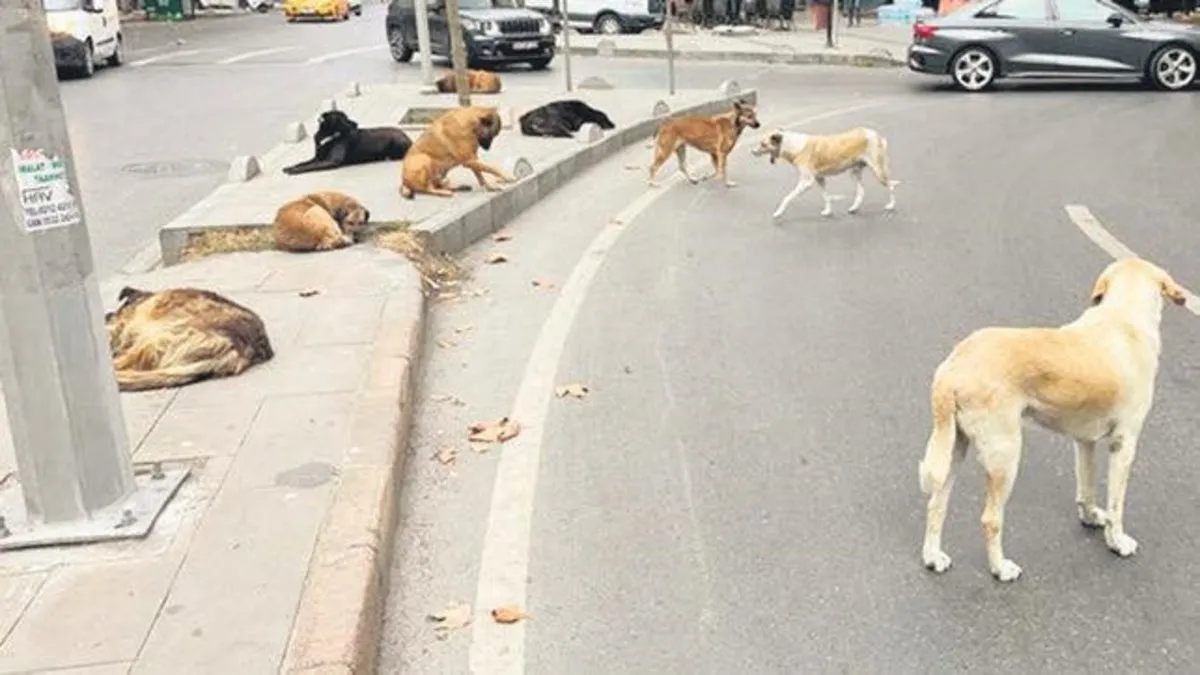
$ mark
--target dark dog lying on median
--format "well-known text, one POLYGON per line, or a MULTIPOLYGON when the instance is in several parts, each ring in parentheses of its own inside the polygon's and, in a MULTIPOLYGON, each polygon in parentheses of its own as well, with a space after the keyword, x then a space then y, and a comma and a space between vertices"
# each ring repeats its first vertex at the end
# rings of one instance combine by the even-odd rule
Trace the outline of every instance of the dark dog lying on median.
POLYGON ((289 175, 334 169, 344 166, 390 160, 402 160, 413 143, 404 131, 396 127, 383 127, 361 128, 346 113, 335 108, 321 114, 318 130, 314 136, 314 158, 285 168, 283 172, 289 175))
POLYGON ((546 137, 570 137, 585 123, 593 123, 606 130, 616 127, 605 113, 578 99, 572 99, 551 102, 528 111, 519 118, 519 125, 523 135, 546 137))

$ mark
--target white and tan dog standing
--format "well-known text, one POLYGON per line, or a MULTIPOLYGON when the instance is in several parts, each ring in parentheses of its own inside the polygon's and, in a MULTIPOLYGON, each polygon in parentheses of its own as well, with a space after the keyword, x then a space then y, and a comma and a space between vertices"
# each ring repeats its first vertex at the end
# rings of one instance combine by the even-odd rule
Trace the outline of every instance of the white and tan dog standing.
POLYGON ((890 212, 895 209, 895 187, 899 182, 891 179, 890 173, 887 141, 881 134, 871 128, 857 127, 840 133, 824 135, 808 134, 777 129, 767 134, 751 152, 756 156, 768 154, 773 165, 779 158, 794 166, 800 174, 795 188, 782 199, 772 217, 780 218, 790 203, 816 183, 821 190, 824 201, 822 216, 831 216, 833 199, 826 187, 826 178, 850 171, 856 181, 855 199, 848 209, 848 213, 855 213, 860 208, 865 195, 862 177, 864 169, 869 168, 883 186, 889 190, 889 200, 884 209, 890 212))
POLYGON ((1164 296, 1177 305, 1186 304, 1186 293, 1163 269, 1136 257, 1112 262, 1096 280, 1091 297, 1092 304, 1074 321, 1059 327, 991 327, 980 329, 961 341, 935 371, 931 388, 932 430, 919 470, 921 491, 929 497, 922 558, 926 567, 941 574, 951 566, 951 558, 942 550, 942 532, 956 468, 972 445, 986 473, 986 501, 981 520, 990 571, 1001 582, 1015 581, 1022 569, 1004 555, 1002 544, 1005 507, 1017 476, 1022 448, 1022 420, 1027 420, 1075 441, 1078 517, 1086 527, 1104 527, 1107 546, 1123 558, 1135 553, 1139 544, 1124 531, 1125 496, 1141 430, 1152 405, 1161 346, 1160 325, 1164 296), (1096 505, 1095 448, 1101 441, 1109 442, 1107 511, 1096 505))

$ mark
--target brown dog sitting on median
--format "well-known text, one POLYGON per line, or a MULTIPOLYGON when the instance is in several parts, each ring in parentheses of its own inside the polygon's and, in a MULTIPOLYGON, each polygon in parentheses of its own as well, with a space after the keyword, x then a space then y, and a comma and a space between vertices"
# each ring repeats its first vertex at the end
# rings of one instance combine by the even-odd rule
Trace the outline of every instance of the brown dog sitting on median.
POLYGON ((654 177, 673 151, 677 159, 679 169, 692 184, 698 183, 700 179, 692 176, 688 172, 686 161, 686 148, 690 146, 710 155, 714 164, 715 174, 720 177, 727 187, 735 187, 736 183, 727 179, 727 159, 745 127, 757 129, 761 126, 757 119, 754 106, 742 100, 736 100, 731 111, 710 118, 693 116, 672 118, 663 122, 655 136, 655 154, 649 173, 648 185, 658 187, 654 177))
POLYGON ((274 352, 261 318, 251 310, 210 291, 189 288, 171 289, 155 292, 126 287, 119 292, 120 307, 104 316, 119 391, 137 391, 180 386, 205 379, 238 375, 252 366, 273 359, 274 352))
POLYGON ((295 252, 325 251, 342 248, 353 244, 369 222, 370 212, 353 197, 339 192, 328 191, 308 194, 286 203, 278 209, 273 225, 277 249, 295 252))
MULTIPOLYGON (((470 93, 491 94, 496 94, 501 92, 502 85, 500 77, 494 73, 482 70, 467 70, 467 79, 470 93)), ((439 93, 456 93, 457 85, 455 73, 451 71, 444 75, 435 82, 435 87, 439 93)))
POLYGON ((471 170, 482 187, 489 191, 499 190, 486 181, 483 174, 489 173, 506 183, 514 182, 513 178, 485 163, 478 156, 479 147, 488 150, 501 129, 501 122, 497 107, 471 106, 453 109, 436 118, 414 144, 403 161, 401 172, 401 196, 411 200, 416 192, 450 198, 458 188, 450 186, 446 181, 447 173, 455 167, 463 166, 471 170))

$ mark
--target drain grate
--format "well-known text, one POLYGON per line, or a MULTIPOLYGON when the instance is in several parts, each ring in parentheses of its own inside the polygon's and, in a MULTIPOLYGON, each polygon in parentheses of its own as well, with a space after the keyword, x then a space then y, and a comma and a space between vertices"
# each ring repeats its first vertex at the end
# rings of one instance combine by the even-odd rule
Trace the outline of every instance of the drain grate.
POLYGON ((187 159, 185 160, 142 162, 125 165, 121 168, 122 172, 140 175, 148 177, 180 177, 204 175, 226 171, 229 162, 203 159, 187 159))

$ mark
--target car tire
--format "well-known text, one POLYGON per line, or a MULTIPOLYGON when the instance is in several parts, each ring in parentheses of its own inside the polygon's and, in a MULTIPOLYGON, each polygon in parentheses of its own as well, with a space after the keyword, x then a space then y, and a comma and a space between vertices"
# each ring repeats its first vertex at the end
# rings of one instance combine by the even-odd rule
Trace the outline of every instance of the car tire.
POLYGON ((950 74, 956 86, 965 91, 972 92, 984 91, 993 85, 997 76, 998 64, 996 59, 990 51, 980 47, 967 47, 956 54, 950 63, 950 74))
POLYGON ((1149 78, 1156 88, 1165 91, 1182 91, 1188 89, 1195 83, 1200 67, 1196 53, 1184 46, 1176 44, 1171 44, 1163 47, 1156 52, 1150 60, 1149 68, 1149 78))
POLYGON ((532 70, 538 71, 545 70, 551 62, 552 58, 541 58, 527 61, 532 70))
POLYGON ((124 54, 123 37, 119 33, 116 38, 117 44, 114 52, 106 61, 107 65, 111 67, 120 67, 124 62, 124 54))
POLYGON ((404 37, 401 31, 397 29, 393 29, 388 32, 388 40, 390 53, 395 61, 401 63, 407 63, 411 61, 414 53, 412 49, 406 44, 404 37))
POLYGON ((605 12, 597 16, 594 22, 594 32, 598 34, 607 35, 614 35, 622 33, 624 29, 619 17, 615 13, 609 12, 605 12))
POLYGON ((361 17, 363 13, 363 8, 360 4, 354 11, 354 15, 361 17))
POLYGON ((95 73, 96 68, 94 48, 90 40, 85 43, 85 48, 83 58, 83 63, 78 69, 78 76, 84 79, 91 78, 95 73))

